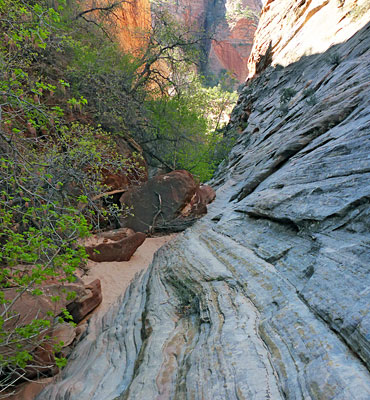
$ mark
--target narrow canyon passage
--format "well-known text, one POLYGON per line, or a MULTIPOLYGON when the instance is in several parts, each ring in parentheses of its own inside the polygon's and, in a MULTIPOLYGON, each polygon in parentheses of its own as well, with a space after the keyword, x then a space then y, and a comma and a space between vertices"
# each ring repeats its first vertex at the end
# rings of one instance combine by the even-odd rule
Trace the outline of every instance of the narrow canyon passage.
POLYGON ((271 399, 364 400, 370 399, 370 293, 369 260, 370 138, 370 26, 366 12, 360 15, 357 26, 349 13, 341 10, 336 1, 290 2, 283 13, 277 1, 268 1, 264 8, 258 33, 251 59, 257 76, 244 87, 232 115, 227 134, 236 136, 236 141, 230 156, 211 183, 218 188, 216 200, 205 217, 161 248, 156 254, 149 270, 134 281, 121 299, 101 318, 93 316, 85 336, 75 349, 58 381, 48 387, 38 396, 39 400, 93 400, 199 399, 212 400, 245 399, 252 400, 271 399), (315 21, 319 26, 329 14, 337 19, 333 25, 328 24, 316 46, 301 39, 312 34, 315 21), (296 29, 285 41, 268 39, 269 30, 278 30, 286 17, 296 29))
POLYGON ((0 0, 0 399, 17 400, 370 400, 370 0, 0 0))

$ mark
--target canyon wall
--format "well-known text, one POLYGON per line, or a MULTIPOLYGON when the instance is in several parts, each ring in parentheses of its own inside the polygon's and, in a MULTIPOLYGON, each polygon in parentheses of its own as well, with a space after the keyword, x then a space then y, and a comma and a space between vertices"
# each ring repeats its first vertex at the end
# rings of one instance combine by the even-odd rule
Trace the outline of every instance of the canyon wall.
MULTIPOLYGON (((238 82, 243 82, 249 73, 247 63, 252 47, 253 37, 257 27, 258 16, 262 6, 261 0, 171 0, 167 1, 157 0, 151 4, 149 0, 134 0, 121 3, 109 16, 112 27, 123 50, 136 54, 140 54, 141 49, 145 47, 147 36, 151 28, 151 7, 162 7, 170 12, 176 19, 200 33, 203 38, 201 46, 202 55, 200 60, 201 72, 213 76, 215 83, 221 74, 229 71, 238 82)), ((92 7, 103 7, 111 4, 107 0, 97 1, 89 1, 85 3, 92 7)))
POLYGON ((263 3, 259 0, 184 0, 164 2, 159 0, 158 3, 170 10, 172 14, 185 24, 191 26, 203 33, 204 38, 202 46, 203 56, 201 63, 202 72, 209 75, 215 75, 216 79, 222 73, 229 71, 239 82, 243 82, 248 74, 247 61, 252 48, 253 38, 257 25, 258 16, 263 3))
POLYGON ((90 320, 86 335, 74 351, 59 380, 45 389, 37 399, 80 400, 203 399, 207 400, 244 399, 366 400, 370 398, 370 253, 370 86, 370 9, 368 1, 306 0, 270 0, 265 4, 250 62, 251 77, 245 86, 231 118, 227 134, 236 138, 235 146, 213 181, 217 188, 217 198, 206 217, 158 251, 148 271, 136 279, 122 298, 104 317, 97 315, 90 320))
POLYGON ((82 0, 83 10, 96 9, 93 13, 87 15, 88 19, 92 20, 101 21, 109 20, 108 25, 111 31, 116 37, 119 44, 124 51, 135 55, 139 55, 146 44, 148 35, 151 29, 151 8, 149 0, 116 1, 106 0, 82 0), (110 6, 117 3, 117 5, 110 10, 110 6), (107 8, 106 12, 98 10, 107 8))
POLYGON ((135 54, 138 49, 140 54, 141 49, 145 46, 148 34, 151 28, 151 19, 150 4, 149 0, 136 0, 131 2, 129 1, 123 2, 115 13, 117 20, 117 27, 116 25, 118 40, 122 47, 126 51, 131 51, 135 54))
POLYGON ((226 0, 225 5, 225 12, 219 21, 215 21, 215 33, 214 38, 211 42, 208 59, 208 67, 212 73, 218 74, 223 70, 230 71, 239 82, 243 82, 246 78, 248 74, 248 68, 247 63, 252 47, 254 35, 257 27, 258 16, 261 8, 261 2, 258 0, 242 0, 238 1, 232 0, 226 0))

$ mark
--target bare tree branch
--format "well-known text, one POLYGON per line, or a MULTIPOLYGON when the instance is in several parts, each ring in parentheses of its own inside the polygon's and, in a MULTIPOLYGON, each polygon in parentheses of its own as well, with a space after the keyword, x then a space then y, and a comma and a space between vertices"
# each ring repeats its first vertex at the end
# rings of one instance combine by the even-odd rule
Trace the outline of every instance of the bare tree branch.
POLYGON ((123 0, 122 0, 111 4, 111 5, 104 7, 94 7, 90 9, 86 10, 83 11, 76 15, 75 20, 77 20, 87 14, 90 13, 97 11, 103 11, 105 12, 114 10, 117 7, 123 3, 131 3, 131 1, 123 0))

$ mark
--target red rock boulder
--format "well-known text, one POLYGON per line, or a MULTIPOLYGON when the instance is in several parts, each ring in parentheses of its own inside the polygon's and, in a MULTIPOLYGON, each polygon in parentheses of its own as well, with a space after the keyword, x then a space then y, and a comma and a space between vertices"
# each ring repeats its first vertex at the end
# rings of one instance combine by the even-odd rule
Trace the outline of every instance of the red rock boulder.
POLYGON ((117 231, 117 234, 113 234, 102 240, 102 242, 86 246, 85 249, 90 259, 96 262, 119 261, 129 261, 136 250, 146 239, 146 235, 140 232, 127 235, 125 235, 122 231, 120 235, 117 231))
POLYGON ((85 286, 85 295, 78 298, 67 306, 67 309, 72 316, 75 323, 77 323, 81 321, 102 302, 102 298, 101 283, 99 279, 97 279, 85 286))
POLYGON ((216 194, 214 190, 211 186, 207 185, 201 185, 197 191, 198 199, 199 197, 199 202, 201 202, 207 205, 214 201, 216 197, 216 194))
POLYGON ((216 194, 212 187, 208 185, 201 185, 196 191, 189 204, 183 209, 181 213, 183 217, 198 217, 207 213, 207 205, 212 202, 216 198, 216 194))
POLYGON ((166 174, 157 176, 140 186, 131 188, 119 198, 122 206, 130 208, 133 215, 121 219, 122 226, 128 227, 140 232, 152 231, 157 226, 177 218, 186 205, 190 202, 198 187, 198 185, 191 174, 183 169, 166 174))
MULTIPOLYGON (((73 316, 74 322, 78 323, 100 304, 102 300, 100 281, 96 280, 86 286, 78 279, 73 283, 44 283, 36 287, 44 293, 39 295, 34 295, 29 291, 19 292, 17 286, 3 290, 6 303, 0 305, 0 314, 4 314, 5 322, 3 326, 3 331, 7 332, 9 338, 17 339, 16 329, 29 324, 34 320, 48 320, 50 325, 37 332, 37 335, 27 340, 23 340, 22 349, 29 351, 34 359, 23 371, 27 380, 55 374, 58 370, 54 357, 54 344, 63 341, 62 351, 73 342, 76 336, 76 328, 66 323, 56 323, 55 316, 63 315, 62 311, 67 308, 73 316), (67 294, 75 292, 74 300, 67 294)), ((10 339, 9 344, 4 342, 0 345, 0 354, 10 357, 17 352, 17 349, 10 339)))
POLYGON ((18 326, 26 325, 36 318, 49 320, 51 323, 55 316, 59 315, 64 308, 78 310, 74 313, 80 316, 73 321, 78 323, 89 313, 101 303, 102 297, 100 282, 98 279, 89 284, 85 285, 81 280, 77 279, 76 282, 63 284, 59 283, 42 285, 38 287, 44 293, 40 295, 34 295, 27 291, 20 293, 17 288, 3 289, 4 297, 7 303, 0 305, 0 313, 9 314, 16 316, 7 320, 4 325, 4 329, 9 331, 13 330, 18 326), (68 295, 72 292, 76 295, 73 297, 68 295), (9 311, 4 309, 10 305, 9 311), (51 311, 53 315, 48 314, 51 311))

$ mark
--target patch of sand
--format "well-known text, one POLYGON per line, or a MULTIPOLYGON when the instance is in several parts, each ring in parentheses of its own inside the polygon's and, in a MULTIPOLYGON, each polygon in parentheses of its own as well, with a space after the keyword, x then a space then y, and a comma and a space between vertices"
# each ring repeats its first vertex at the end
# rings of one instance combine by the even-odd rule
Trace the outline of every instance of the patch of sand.
POLYGON ((102 288, 102 293, 103 299, 101 305, 93 312, 105 312, 117 299, 120 295, 124 293, 126 289, 129 285, 135 274, 147 268, 151 262, 154 254, 158 249, 174 237, 175 233, 167 236, 147 238, 141 246, 136 251, 129 261, 117 262, 97 262, 89 261, 87 274, 81 277, 86 284, 96 279, 100 279, 102 288))
MULTIPOLYGON (((96 279, 100 279, 102 288, 102 293, 103 299, 101 304, 93 312, 100 312, 104 313, 118 298, 126 289, 137 272, 147 268, 152 260, 154 253, 163 245, 176 236, 176 234, 152 238, 147 238, 141 246, 136 251, 129 261, 119 262, 97 262, 89 261, 88 264, 89 271, 81 278, 86 284, 96 279)), ((43 388, 52 382, 58 375, 52 378, 48 378, 29 383, 26 383, 17 388, 17 394, 11 396, 8 400, 33 400, 43 388)))

